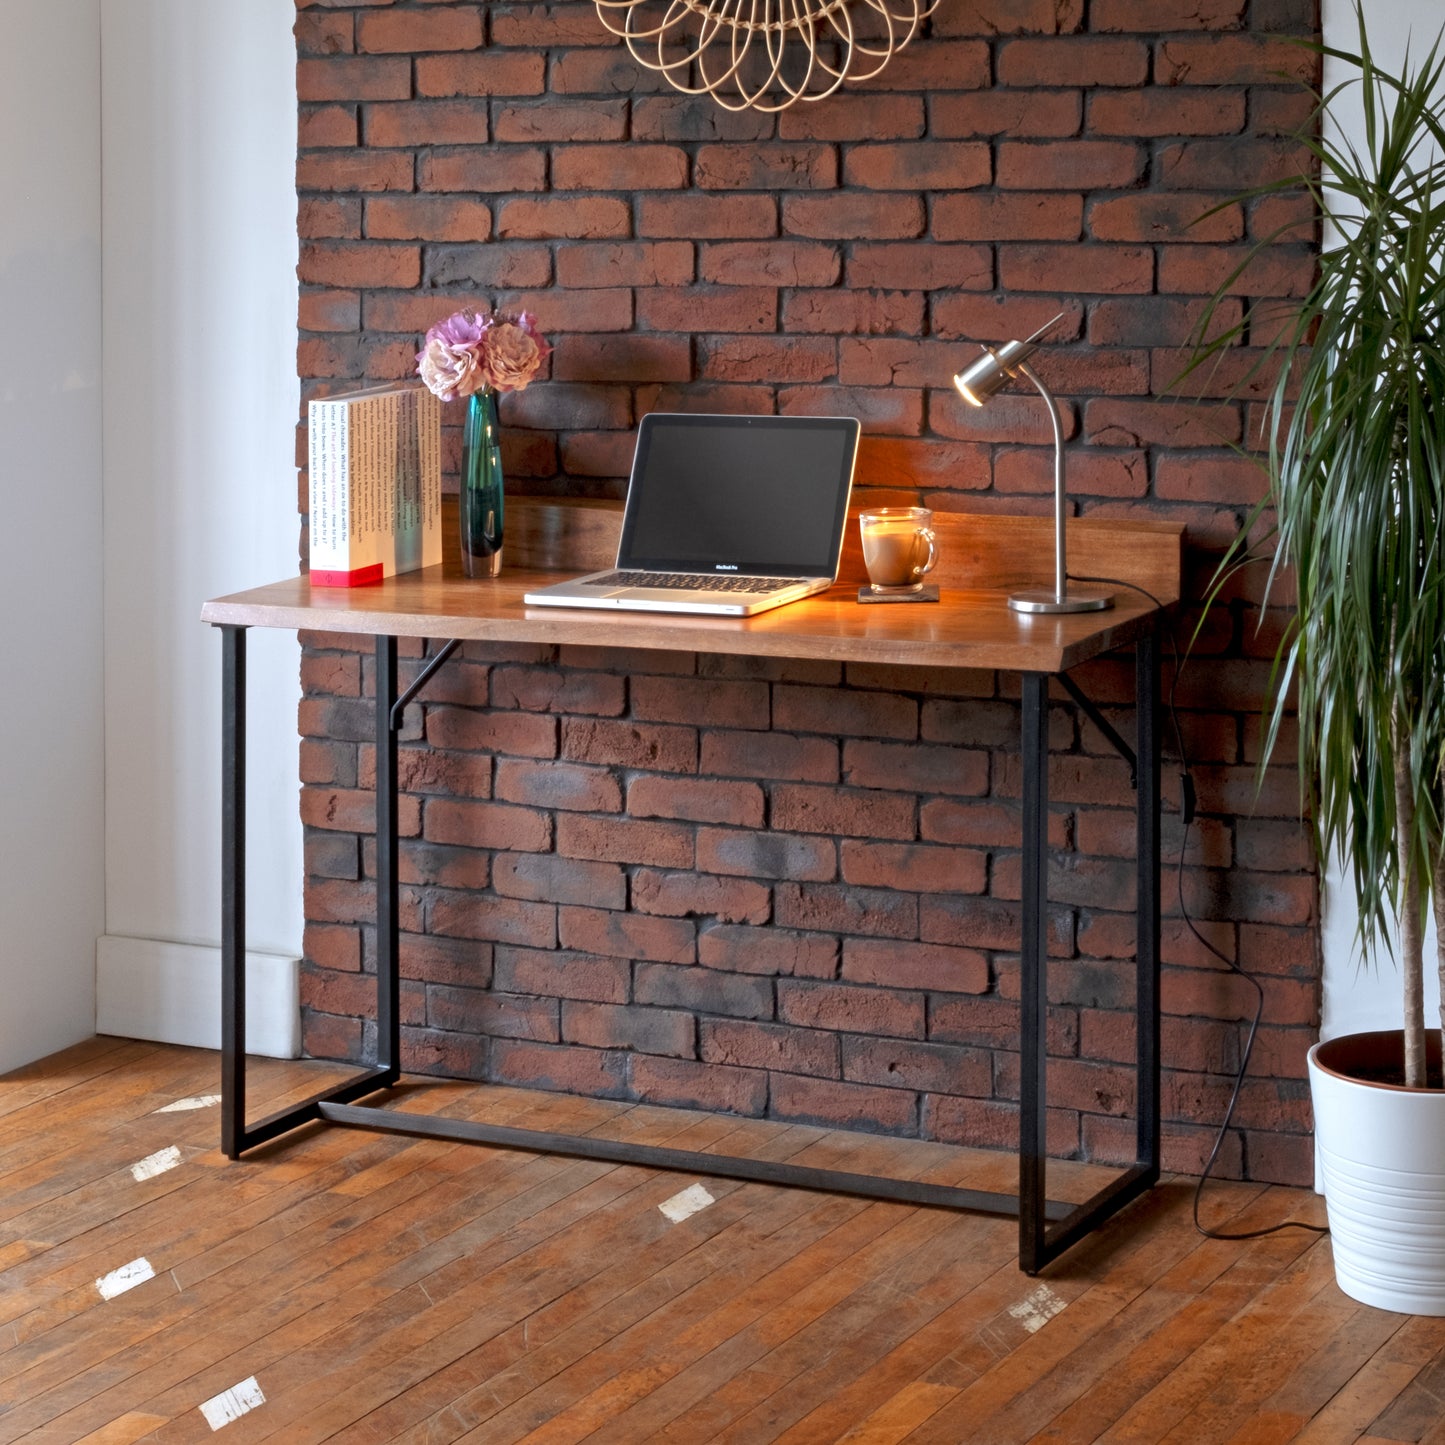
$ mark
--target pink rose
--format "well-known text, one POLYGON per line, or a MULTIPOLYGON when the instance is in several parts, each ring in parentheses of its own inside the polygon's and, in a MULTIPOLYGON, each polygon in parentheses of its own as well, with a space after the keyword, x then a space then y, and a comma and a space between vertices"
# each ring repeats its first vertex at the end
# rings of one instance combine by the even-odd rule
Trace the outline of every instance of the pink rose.
POLYGON ((508 320, 495 321, 488 331, 485 343, 485 367, 488 383, 500 392, 520 391, 529 384, 550 352, 548 345, 537 333, 531 317, 525 312, 515 322, 508 320))
POLYGON ((484 361, 487 333, 491 326, 490 319, 467 310, 455 314, 427 331, 423 350, 417 354, 418 371, 427 387, 446 403, 473 394, 489 384, 484 361))

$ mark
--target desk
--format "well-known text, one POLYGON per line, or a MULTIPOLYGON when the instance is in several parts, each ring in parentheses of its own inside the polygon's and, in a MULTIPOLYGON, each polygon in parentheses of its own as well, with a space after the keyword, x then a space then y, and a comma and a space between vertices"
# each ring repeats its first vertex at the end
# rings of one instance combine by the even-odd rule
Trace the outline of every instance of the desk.
POLYGON ((1156 1182, 1159 1175, 1160 752, 1158 734, 1160 613, 1180 596, 1180 528, 1154 522, 1071 521, 1071 570, 1076 574, 1124 579, 1151 594, 1118 587, 1113 610, 1049 618, 1011 612, 1005 598, 1017 586, 1051 585, 1051 524, 1043 519, 938 515, 940 604, 859 607, 860 558, 850 544, 834 589, 751 619, 527 608, 526 590, 609 561, 617 514, 608 508, 535 503, 509 513, 508 568, 498 580, 467 580, 448 568, 432 568, 357 590, 313 588, 301 577, 206 603, 201 619, 219 628, 223 644, 223 1150, 230 1158, 314 1120, 964 1210, 1018 1216, 1021 1267, 1032 1275, 1156 1182), (1016 672, 1021 684, 1022 856, 1020 1177, 1018 1196, 405 1113, 356 1102, 399 1081, 398 736, 404 711, 460 643, 467 640, 675 651, 1016 672), (245 634, 253 626, 374 636, 376 653, 377 1063, 342 1084, 252 1124, 245 1118, 245 634), (1066 1205, 1047 1198, 1045 1142, 1047 1083, 1045 1068, 1048 766, 1047 701, 1055 678, 1131 765, 1136 791, 1137 1146, 1135 1163, 1083 1204, 1066 1205), (1135 648, 1136 737, 1132 749, 1068 676, 1070 668, 1127 645, 1135 648), (404 693, 397 693, 399 639, 448 639, 404 693))

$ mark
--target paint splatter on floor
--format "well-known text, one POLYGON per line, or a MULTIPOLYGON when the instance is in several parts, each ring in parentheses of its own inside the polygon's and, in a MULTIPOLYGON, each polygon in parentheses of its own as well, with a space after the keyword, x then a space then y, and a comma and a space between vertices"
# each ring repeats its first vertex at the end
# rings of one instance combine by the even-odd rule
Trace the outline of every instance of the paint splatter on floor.
POLYGON ((199 1408, 213 1432, 220 1429, 265 1403, 265 1397, 256 1378, 252 1376, 227 1390, 202 1403, 199 1408))
POLYGON ((1020 1322, 1028 1333, 1034 1333, 1066 1308, 1067 1302, 1049 1289, 1047 1285, 1040 1285, 1022 1300, 1009 1308, 1008 1314, 1020 1322))
POLYGON ((151 1112, 158 1114, 163 1114, 190 1111, 217 1106, 221 1101, 221 1094, 204 1094, 190 1097, 175 1101, 151 1112))
POLYGON ((715 1199, 703 1185, 695 1184, 660 1204, 659 1209, 668 1219, 675 1223, 679 1223, 715 1203, 715 1199))
POLYGON ((131 1173, 136 1182, 144 1182, 179 1166, 183 1160, 178 1146, 170 1146, 131 1165, 131 1173))
POLYGON ((147 1258, 141 1257, 94 1281, 102 1299, 109 1300, 153 1278, 154 1271, 147 1258))

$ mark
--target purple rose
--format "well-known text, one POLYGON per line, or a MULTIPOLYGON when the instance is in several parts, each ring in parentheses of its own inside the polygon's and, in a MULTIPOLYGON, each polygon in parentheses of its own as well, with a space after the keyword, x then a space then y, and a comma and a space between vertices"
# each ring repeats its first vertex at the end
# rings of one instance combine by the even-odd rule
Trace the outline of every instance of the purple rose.
POLYGON ((459 311, 427 331, 423 350, 417 354, 418 371, 427 387, 446 403, 473 394, 488 384, 484 360, 487 333, 493 325, 490 318, 471 311, 459 311))

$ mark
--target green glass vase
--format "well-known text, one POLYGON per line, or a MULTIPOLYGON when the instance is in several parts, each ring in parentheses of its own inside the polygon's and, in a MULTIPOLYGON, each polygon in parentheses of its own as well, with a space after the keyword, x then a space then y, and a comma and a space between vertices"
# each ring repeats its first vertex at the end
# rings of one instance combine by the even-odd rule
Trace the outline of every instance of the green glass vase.
POLYGON ((497 576, 501 571, 504 511, 504 482, 499 440, 499 426, 495 392, 489 388, 472 394, 468 399, 464 431, 459 497, 460 513, 460 547, 463 572, 468 577, 497 576))

